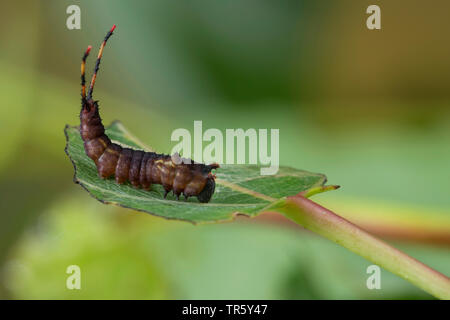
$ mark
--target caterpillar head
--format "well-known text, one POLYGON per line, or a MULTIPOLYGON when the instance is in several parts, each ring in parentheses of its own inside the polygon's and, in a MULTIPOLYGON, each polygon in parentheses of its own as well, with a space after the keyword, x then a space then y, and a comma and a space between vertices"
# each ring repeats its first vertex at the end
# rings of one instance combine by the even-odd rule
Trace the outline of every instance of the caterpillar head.
POLYGON ((202 203, 206 203, 210 201, 211 198, 214 193, 215 189, 215 181, 214 176, 209 176, 207 179, 205 186, 201 192, 197 195, 198 200, 202 203))
POLYGON ((211 174, 211 170, 216 169, 220 167, 218 163, 214 163, 210 165, 205 165, 204 164, 203 169, 207 174, 207 178, 205 186, 201 192, 197 195, 199 202, 205 203, 209 202, 215 190, 215 178, 216 178, 215 174, 211 174))

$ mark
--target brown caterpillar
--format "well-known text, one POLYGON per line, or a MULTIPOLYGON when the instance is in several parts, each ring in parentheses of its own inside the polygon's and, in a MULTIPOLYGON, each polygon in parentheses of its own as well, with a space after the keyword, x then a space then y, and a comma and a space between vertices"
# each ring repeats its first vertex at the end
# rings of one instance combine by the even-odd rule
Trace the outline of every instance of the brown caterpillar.
POLYGON ((128 181, 135 187, 149 190, 152 184, 161 184, 165 190, 164 199, 171 190, 177 198, 183 193, 186 200, 192 196, 196 196, 201 203, 209 202, 215 190, 215 175, 210 172, 214 169, 220 168, 218 164, 207 165, 185 160, 181 162, 178 153, 173 156, 124 148, 117 144, 111 142, 110 138, 106 135, 99 113, 98 101, 92 99, 93 90, 103 51, 107 41, 112 34, 116 26, 114 25, 107 34, 101 45, 87 96, 85 82, 85 63, 91 49, 90 45, 83 56, 81 66, 81 99, 82 103, 80 115, 80 133, 84 143, 85 152, 95 163, 100 177, 106 179, 114 176, 117 183, 122 184, 128 181))

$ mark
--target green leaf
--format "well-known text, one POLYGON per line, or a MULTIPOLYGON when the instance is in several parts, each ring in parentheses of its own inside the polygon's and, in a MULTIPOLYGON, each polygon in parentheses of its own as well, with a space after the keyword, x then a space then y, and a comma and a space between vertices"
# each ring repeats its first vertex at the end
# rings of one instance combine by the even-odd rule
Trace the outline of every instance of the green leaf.
MULTIPOLYGON (((216 191, 209 203, 200 203, 194 198, 190 198, 188 202, 183 200, 177 201, 171 193, 165 200, 163 197, 164 192, 161 185, 152 185, 151 191, 133 188, 130 184, 119 185, 112 179, 103 180, 98 177, 97 170, 94 163, 85 153, 78 127, 66 126, 65 131, 67 142, 65 151, 73 163, 75 171, 74 182, 78 183, 95 198, 104 203, 110 203, 170 219, 184 220, 194 223, 216 222, 231 220, 238 214, 254 216, 268 209, 288 196, 303 192, 307 195, 316 193, 320 190, 329 190, 329 188, 322 188, 327 178, 322 174, 318 174, 286 167, 281 167, 276 175, 270 176, 260 176, 260 166, 252 165, 223 165, 217 170, 216 191)), ((150 151, 151 149, 141 142, 124 128, 120 122, 114 122, 106 130, 107 135, 115 142, 123 146, 150 151)))

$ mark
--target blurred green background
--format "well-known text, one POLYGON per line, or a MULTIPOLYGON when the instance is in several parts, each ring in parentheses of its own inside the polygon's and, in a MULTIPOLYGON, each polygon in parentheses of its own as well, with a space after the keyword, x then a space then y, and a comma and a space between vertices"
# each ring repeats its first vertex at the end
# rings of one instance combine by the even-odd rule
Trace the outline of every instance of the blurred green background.
POLYGON ((323 1, 207 1, 27 1, 4 2, 0 14, 0 95, 0 132, 2 148, 0 163, 0 299, 98 299, 102 298, 155 299, 427 299, 432 297, 383 269, 380 290, 366 289, 366 269, 371 263, 328 241, 271 215, 219 225, 194 226, 187 223, 168 221, 142 213, 100 204, 72 182, 73 168, 64 151, 65 141, 63 131, 65 124, 77 125, 80 102, 79 68, 82 54, 89 43, 94 47, 86 69, 90 76, 98 46, 113 23, 118 27, 105 50, 94 96, 99 99, 105 124, 119 118, 133 133, 158 151, 168 153, 174 145, 169 138, 175 128, 192 129, 194 120, 203 120, 203 128, 280 128, 280 164, 327 174, 330 183, 343 186, 339 191, 317 196, 313 199, 359 224, 437 270, 450 275, 450 57, 448 1, 323 1), (366 28, 366 9, 371 3, 381 6, 382 30, 371 31, 366 28), (82 290, 66 290, 66 267, 73 264, 81 266, 82 290), (66 29, 66 8, 73 3, 81 7, 81 30, 66 29))

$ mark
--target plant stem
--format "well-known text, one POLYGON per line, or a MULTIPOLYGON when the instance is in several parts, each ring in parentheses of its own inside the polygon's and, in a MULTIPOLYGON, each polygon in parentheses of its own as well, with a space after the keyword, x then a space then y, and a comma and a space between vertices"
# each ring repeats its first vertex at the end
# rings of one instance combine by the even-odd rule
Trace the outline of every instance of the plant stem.
POLYGON ((385 242, 373 236, 352 223, 337 215, 331 211, 300 195, 288 197, 284 203, 280 203, 271 209, 283 214, 288 218, 308 229, 329 239, 372 262, 377 265, 401 277, 434 296, 441 299, 450 299, 450 278, 389 245, 385 242))

